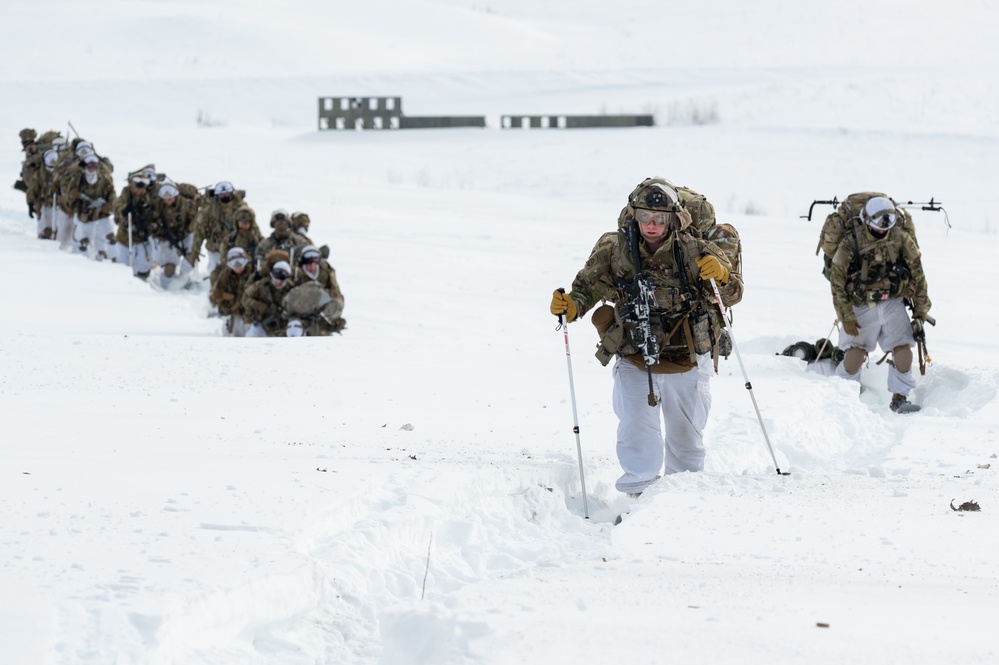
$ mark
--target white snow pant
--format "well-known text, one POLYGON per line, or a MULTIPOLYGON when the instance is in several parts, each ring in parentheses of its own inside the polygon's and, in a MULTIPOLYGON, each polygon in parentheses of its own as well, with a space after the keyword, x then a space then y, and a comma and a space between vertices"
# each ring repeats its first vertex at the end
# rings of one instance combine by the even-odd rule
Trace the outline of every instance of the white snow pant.
POLYGON ((660 401, 656 408, 648 404, 649 386, 647 373, 626 360, 618 359, 614 367, 613 406, 619 421, 617 433, 617 455, 624 474, 615 483, 620 492, 639 493, 660 476, 665 458, 665 474, 703 470, 704 459, 703 432, 711 408, 710 379, 714 369, 709 353, 698 357, 698 367, 680 374, 652 374, 654 390, 660 401), (661 428, 665 421, 665 439, 661 428))
POLYGON ((73 217, 65 212, 60 207, 55 207, 53 213, 54 221, 56 230, 57 238, 59 242, 59 248, 64 250, 74 248, 73 232, 74 226, 73 221, 73 217))
POLYGON ((180 241, 180 245, 179 249, 173 245, 166 238, 160 238, 156 239, 155 256, 156 263, 162 266, 169 264, 177 266, 179 274, 185 274, 190 271, 191 267, 189 263, 186 259, 190 252, 190 247, 193 240, 193 233, 187 235, 187 237, 180 241))
POLYGON ((206 250, 207 256, 207 262, 206 266, 207 274, 211 275, 221 262, 220 253, 217 251, 206 250))
POLYGON ((148 274, 152 270, 155 250, 152 243, 149 240, 137 243, 133 243, 130 255, 130 264, 132 267, 134 275, 148 274))
POLYGON ((54 232, 56 231, 52 206, 42 205, 40 211, 37 216, 37 232, 39 237, 41 237, 45 229, 50 229, 54 232))
POLYGON ((91 258, 100 261, 108 257, 108 247, 107 234, 114 231, 112 221, 107 217, 88 222, 82 222, 75 214, 73 218, 73 239, 76 246, 74 251, 87 254, 91 258))
POLYGON ((223 318, 222 330, 223 336, 230 337, 243 337, 250 336, 248 332, 250 328, 250 324, 246 323, 240 316, 230 315, 223 318))
MULTIPOLYGON (((879 344, 883 352, 889 352, 899 346, 914 346, 915 342, 909 317, 901 298, 895 298, 884 301, 852 307, 859 326, 858 335, 852 336, 841 330, 839 337, 839 347, 845 351, 851 348, 862 348, 870 354, 879 344)), ((902 373, 893 365, 889 365, 887 388, 889 392, 907 396, 916 385, 911 366, 908 372, 902 373)), ((861 369, 852 375, 847 374, 843 361, 836 367, 836 375, 846 379, 860 381, 861 369)))
POLYGON ((252 337, 268 337, 266 331, 261 324, 257 323, 252 323, 248 328, 244 336, 249 338, 252 337))

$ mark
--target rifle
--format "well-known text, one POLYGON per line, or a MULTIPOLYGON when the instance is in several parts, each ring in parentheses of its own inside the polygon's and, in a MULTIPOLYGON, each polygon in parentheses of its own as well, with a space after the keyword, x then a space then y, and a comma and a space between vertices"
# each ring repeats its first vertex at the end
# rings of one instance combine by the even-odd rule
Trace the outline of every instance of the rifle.
POLYGON ((648 276, 642 274, 639 240, 640 236, 637 222, 633 220, 620 232, 624 233, 632 255, 634 268, 634 279, 630 281, 619 280, 619 285, 627 295, 625 318, 636 323, 632 332, 633 342, 641 352, 645 363, 649 386, 648 404, 655 408, 659 400, 655 393, 651 370, 651 366, 658 363, 661 348, 652 330, 650 309, 656 305, 654 294, 654 286, 648 276))
POLYGON ((188 254, 183 246, 183 242, 177 240, 175 235, 168 224, 166 223, 159 225, 163 237, 168 241, 169 245, 175 249, 179 255, 181 259, 185 258, 188 254))
POLYGON ((103 208, 107 201, 104 197, 91 197, 81 191, 78 196, 88 203, 88 209, 94 211, 98 214, 103 208))
MULTIPOLYGON (((915 318, 911 322, 913 336, 916 342, 920 371, 920 375, 925 375, 926 365, 932 362, 932 358, 929 355, 926 343, 925 327, 922 320, 915 318)), ((909 299, 905 299, 904 302, 907 307, 914 312, 914 303, 909 299)), ((928 324, 935 326, 936 322, 934 318, 927 315, 925 321, 928 324)))

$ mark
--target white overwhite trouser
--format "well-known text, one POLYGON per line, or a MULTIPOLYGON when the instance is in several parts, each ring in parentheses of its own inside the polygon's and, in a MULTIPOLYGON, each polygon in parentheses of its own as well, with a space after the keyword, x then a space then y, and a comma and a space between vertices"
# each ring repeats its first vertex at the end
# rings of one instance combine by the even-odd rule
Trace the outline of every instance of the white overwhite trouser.
POLYGON ((179 268, 182 264, 182 258, 189 253, 189 242, 185 241, 181 241, 179 250, 166 239, 158 238, 155 244, 155 261, 161 266, 169 264, 173 264, 179 268))
POLYGON ((74 228, 73 217, 65 212, 60 207, 55 207, 53 211, 53 217, 60 249, 75 249, 73 237, 73 230, 74 228))
POLYGON ((108 247, 107 234, 115 229, 109 217, 102 218, 88 222, 82 222, 75 214, 72 218, 73 224, 73 239, 75 246, 75 251, 86 253, 90 257, 100 261, 108 257, 108 247))
POLYGON ((40 237, 46 228, 50 229, 54 232, 56 231, 52 206, 42 205, 40 211, 37 216, 37 233, 40 237))
MULTIPOLYGON (((883 352, 889 352, 900 346, 914 347, 915 343, 909 317, 902 298, 895 298, 884 301, 852 307, 859 326, 858 335, 852 336, 841 330, 839 337, 839 347, 844 351, 854 348, 862 348, 870 354, 879 344, 883 352)), ((889 367, 887 385, 888 391, 907 396, 916 384, 911 368, 903 374, 892 363, 889 367)), ((843 361, 836 367, 836 375, 851 380, 860 381, 861 369, 852 375, 846 373, 843 361)))
POLYGON ((268 336, 266 331, 260 323, 251 323, 248 327, 244 336, 249 338, 250 337, 266 337, 268 336))
POLYGON ((136 243, 134 241, 131 249, 129 265, 133 267, 133 274, 137 275, 148 274, 152 269, 155 252, 155 248, 150 240, 136 243))
POLYGON ((207 262, 206 266, 207 274, 211 275, 221 262, 220 253, 217 251, 206 250, 207 256, 207 262))
POLYGON ((647 373, 626 360, 618 359, 613 370, 614 377, 613 406, 619 421, 617 433, 617 455, 624 473, 615 484, 620 492, 639 493, 661 475, 665 457, 665 474, 703 470, 705 452, 702 433, 711 407, 710 380, 714 368, 709 353, 698 357, 698 367, 680 374, 652 374, 653 386, 660 401, 656 408, 648 405, 649 386, 647 373), (665 421, 665 439, 661 428, 665 421))
MULTIPOLYGON (((250 328, 250 324, 246 323, 240 316, 232 315, 223 318, 222 329, 223 336, 230 337, 244 337, 249 336, 248 331, 250 328)), ((266 336, 266 332, 264 334, 260 336, 266 336)))

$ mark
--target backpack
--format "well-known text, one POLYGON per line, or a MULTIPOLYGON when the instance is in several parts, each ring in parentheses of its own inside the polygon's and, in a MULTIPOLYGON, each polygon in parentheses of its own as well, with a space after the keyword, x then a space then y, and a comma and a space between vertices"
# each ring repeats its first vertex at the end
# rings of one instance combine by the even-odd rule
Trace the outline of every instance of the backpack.
POLYGON ((196 210, 201 208, 204 202, 204 198, 196 186, 189 183, 175 183, 179 193, 183 197, 193 202, 196 210))
POLYGON ((898 207, 896 202, 885 194, 878 192, 860 192, 849 195, 834 212, 828 215, 821 229, 815 255, 823 251, 823 274, 826 279, 830 280, 832 260, 844 237, 852 235, 859 247, 859 242, 854 232, 857 225, 863 225, 860 215, 866 204, 873 197, 883 197, 891 200, 899 214, 895 226, 911 237, 918 247, 915 228, 910 214, 903 208, 898 207))

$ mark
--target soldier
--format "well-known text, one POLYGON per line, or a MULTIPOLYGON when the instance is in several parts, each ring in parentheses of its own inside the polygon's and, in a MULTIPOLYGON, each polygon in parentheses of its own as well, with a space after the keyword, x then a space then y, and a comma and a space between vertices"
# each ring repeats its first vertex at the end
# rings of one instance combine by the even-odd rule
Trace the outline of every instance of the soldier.
POLYGON ((334 333, 339 333, 345 328, 346 322, 341 316, 344 304, 344 299, 339 287, 334 269, 321 255, 319 249, 312 245, 303 247, 298 261, 299 267, 294 287, 285 300, 284 309, 300 321, 304 334, 310 336, 328 336, 334 333), (301 288, 308 285, 317 287, 313 290, 301 288))
MULTIPOLYGON (((242 203, 236 210, 234 214, 236 229, 231 233, 224 237, 220 245, 220 252, 226 256, 232 248, 239 247, 244 249, 247 257, 253 257, 259 244, 263 238, 255 219, 255 213, 249 205, 242 203)), ((249 273, 255 273, 255 267, 251 266, 249 273)))
POLYGON ((291 219, 289 213, 281 208, 271 214, 270 225, 273 230, 272 234, 258 244, 255 256, 258 272, 264 273, 265 259, 271 251, 279 250, 287 252, 294 262, 297 258, 301 249, 310 244, 305 238, 291 230, 291 219))
POLYGON ((169 289, 179 266, 182 275, 190 271, 192 267, 187 260, 190 253, 191 232, 197 215, 196 200, 182 196, 177 185, 171 181, 165 179, 156 190, 155 204, 152 213, 152 224, 156 261, 161 266, 160 285, 165 289, 169 289))
POLYGON ((860 381, 861 365, 878 344, 885 353, 892 353, 887 383, 888 391, 892 393, 890 408, 895 413, 917 412, 920 407, 908 401, 908 394, 916 386, 912 373, 912 348, 915 344, 913 329, 928 321, 931 304, 920 254, 913 230, 903 231, 895 222, 906 217, 889 197, 872 195, 859 213, 859 222, 843 235, 831 260, 830 279, 833 304, 842 327, 838 346, 847 352, 835 371, 839 377, 860 381), (905 309, 907 299, 913 310, 911 325, 905 309))
POLYGON ((287 323, 287 319, 281 305, 292 284, 291 277, 291 267, 288 261, 288 253, 281 251, 273 251, 267 256, 265 263, 266 275, 260 277, 248 285, 244 292, 242 303, 245 317, 250 325, 245 337, 284 336, 287 323))
POLYGON ((73 232, 74 228, 73 217, 73 212, 62 193, 63 182, 68 173, 76 168, 75 156, 63 137, 59 136, 52 139, 52 146, 57 154, 53 167, 52 176, 55 192, 53 215, 53 223, 55 227, 55 233, 61 250, 78 251, 78 245, 74 245, 73 232))
POLYGON ((291 214, 291 226, 294 232, 303 237, 309 244, 313 244, 308 235, 308 232, 310 224, 310 218, 308 214, 300 211, 296 211, 291 214))
POLYGON ((202 243, 205 243, 208 256, 206 271, 210 276, 221 260, 219 252, 222 238, 235 230, 233 220, 235 211, 243 201, 243 194, 236 191, 229 181, 220 181, 208 193, 208 201, 199 211, 195 225, 189 260, 192 265, 196 265, 200 255, 202 243))
POLYGON ((245 337, 248 327, 247 318, 243 303, 243 296, 246 288, 253 279, 253 270, 248 267, 249 259, 248 253, 241 247, 233 247, 227 251, 227 261, 219 270, 209 298, 211 303, 216 306, 220 314, 224 317, 223 336, 245 337))
POLYGON ((77 252, 90 255, 96 260, 101 261, 108 258, 107 245, 107 235, 113 231, 110 215, 113 203, 116 197, 113 183, 109 175, 101 171, 99 158, 91 151, 82 159, 82 168, 77 167, 69 171, 62 183, 62 195, 67 205, 73 212, 74 242, 78 244, 77 252))
POLYGON ((54 206, 57 188, 53 173, 58 154, 54 149, 48 148, 42 155, 41 160, 42 168, 32 169, 33 176, 28 179, 28 197, 33 203, 37 218, 38 238, 43 239, 55 239, 54 206))
POLYGON ((33 204, 28 181, 36 174, 31 171, 37 171, 40 166, 37 159, 32 159, 39 149, 36 142, 37 132, 29 127, 21 130, 19 134, 25 158, 22 163, 20 176, 14 184, 14 188, 26 194, 29 217, 34 218, 38 210, 33 204))
POLYGON ((37 228, 39 239, 55 239, 56 229, 53 212, 57 187, 54 181, 54 168, 58 158, 58 152, 53 145, 53 141, 59 136, 58 132, 49 131, 42 134, 35 143, 26 149, 31 153, 26 159, 22 168, 23 181, 26 186, 26 196, 32 215, 37 218, 37 228))
POLYGON ((735 305, 742 297, 742 278, 720 247, 702 237, 675 187, 659 178, 641 183, 631 194, 617 232, 606 233, 599 239, 583 269, 578 272, 569 294, 555 290, 549 311, 571 323, 602 300, 617 304, 596 310, 594 322, 601 334, 601 351, 609 358, 615 354, 613 404, 619 423, 617 431, 617 456, 624 472, 615 483, 618 490, 636 496, 661 475, 665 455, 665 472, 701 471, 704 461, 703 431, 710 408, 711 350, 724 324, 709 279, 716 279, 724 306, 735 305), (665 422, 665 439, 660 416, 665 422))
POLYGON ((114 239, 119 248, 119 260, 131 266, 135 276, 147 280, 153 264, 154 250, 151 233, 154 216, 155 200, 151 190, 152 184, 146 175, 141 172, 129 173, 128 183, 116 200, 113 210, 118 229, 114 239))

